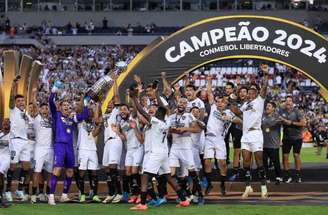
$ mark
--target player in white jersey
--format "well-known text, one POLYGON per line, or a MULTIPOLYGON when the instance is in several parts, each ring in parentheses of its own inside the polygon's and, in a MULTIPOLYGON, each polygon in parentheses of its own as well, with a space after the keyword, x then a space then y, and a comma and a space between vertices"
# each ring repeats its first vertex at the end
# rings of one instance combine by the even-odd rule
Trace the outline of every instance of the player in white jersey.
POLYGON ((10 139, 9 135, 10 129, 10 122, 8 118, 3 120, 2 125, 2 129, 0 133, 0 181, 0 207, 7 208, 9 205, 3 197, 3 192, 5 181, 4 179, 8 169, 9 169, 10 165, 10 158, 9 143, 10 139))
MULTIPOLYGON (((169 165, 168 154, 167 133, 168 135, 169 124, 165 123, 164 119, 167 111, 162 102, 159 102, 160 107, 156 111, 155 116, 151 116, 145 112, 141 105, 137 100, 137 92, 131 92, 130 95, 132 98, 134 104, 138 111, 146 120, 147 127, 145 133, 145 140, 144 142, 146 154, 143 163, 143 174, 141 178, 141 202, 136 206, 131 208, 131 210, 145 210, 148 208, 146 204, 147 191, 147 187, 150 179, 154 177, 158 174, 162 175, 166 175, 167 180, 177 193, 181 201, 178 206, 187 207, 190 203, 187 201, 182 189, 180 188, 170 175, 170 170, 169 165)), ((156 198, 156 195, 151 197, 156 198)), ((158 93, 157 98, 159 99, 158 93)))
POLYGON ((199 98, 196 95, 196 88, 194 85, 190 84, 186 86, 186 89, 185 94, 188 100, 188 103, 186 108, 186 112, 191 112, 191 110, 193 107, 197 107, 201 110, 200 117, 201 121, 204 117, 205 111, 205 105, 203 101, 199 98))
POLYGON ((237 107, 231 107, 235 114, 242 114, 243 120, 243 133, 241 141, 241 145, 243 161, 243 168, 245 173, 246 187, 244 194, 243 193, 242 198, 247 198, 249 194, 253 192, 251 185, 250 187, 251 173, 250 168, 252 155, 254 152, 259 175, 261 182, 261 194, 262 198, 267 198, 268 194, 266 184, 266 179, 265 170, 263 166, 263 134, 261 128, 262 118, 264 107, 265 98, 267 93, 268 79, 268 65, 264 64, 261 64, 260 68, 264 74, 264 78, 259 95, 256 87, 252 87, 248 89, 247 100, 240 109, 239 111, 237 107))
POLYGON ((33 124, 35 135, 34 161, 35 162, 33 178, 32 194, 31 199, 31 203, 36 203, 37 199, 37 190, 39 187, 39 194, 38 196, 40 201, 45 201, 46 199, 44 193, 44 178, 47 182, 47 188, 46 193, 49 194, 50 176, 53 169, 53 161, 54 157, 53 150, 53 146, 52 125, 48 105, 47 103, 41 103, 39 114, 35 118, 33 124), (45 170, 45 174, 42 177, 42 171, 45 170))
POLYGON ((93 114, 87 119, 83 121, 78 124, 78 138, 77 142, 78 148, 78 158, 79 180, 79 188, 81 193, 80 198, 80 203, 84 203, 86 200, 84 185, 85 183, 84 179, 86 171, 91 170, 91 182, 90 186, 93 191, 92 201, 97 202, 101 202, 98 196, 98 181, 97 172, 96 172, 99 168, 97 150, 96 139, 100 132, 101 131, 102 121, 103 120, 101 115, 100 104, 97 102, 93 109, 93 114))
MULTIPOLYGON (((170 125, 170 130, 169 130, 172 135, 172 144, 169 157, 170 164, 171 170, 171 174, 175 177, 177 173, 177 169, 179 168, 182 170, 187 169, 193 181, 193 186, 196 186, 195 189, 198 194, 198 202, 200 205, 204 204, 204 200, 203 195, 200 184, 198 173, 196 172, 196 168, 193 157, 191 133, 197 133, 201 131, 201 129, 192 114, 186 112, 187 102, 188 102, 186 98, 180 98, 178 101, 176 113, 169 116, 167 120, 170 125)), ((183 189, 186 189, 186 177, 183 181, 183 189)))
POLYGON ((139 171, 142 163, 144 151, 143 144, 140 143, 143 142, 143 136, 139 129, 139 125, 135 117, 132 117, 131 111, 127 105, 124 104, 120 106, 120 116, 121 120, 119 122, 119 128, 114 126, 113 128, 119 135, 126 146, 125 169, 125 174, 129 181, 132 193, 128 203, 138 203, 140 200, 139 194, 140 192, 140 178, 139 171))
POLYGON ((227 100, 223 96, 213 95, 212 90, 211 77, 208 77, 208 81, 207 90, 209 103, 211 106, 211 108, 207 124, 206 134, 204 155, 205 163, 205 167, 204 171, 208 182, 208 185, 206 193, 212 188, 211 181, 212 165, 213 167, 212 160, 215 159, 218 161, 220 172, 221 180, 221 184, 220 186, 222 195, 225 195, 225 183, 227 175, 227 165, 226 161, 227 155, 225 140, 226 135, 232 123, 236 123, 241 124, 241 120, 232 113, 227 107, 227 100))
POLYGON ((200 154, 202 154, 204 150, 204 146, 201 142, 201 137, 203 134, 204 130, 206 126, 204 122, 200 120, 201 110, 196 106, 195 106, 190 109, 191 114, 195 117, 197 123, 201 129, 201 131, 196 133, 191 133, 192 144, 192 148, 194 161, 197 171, 200 171, 202 168, 202 164, 200 154))
POLYGON ((108 191, 108 195, 106 197, 103 201, 103 203, 117 203, 121 201, 122 197, 122 193, 120 177, 118 170, 120 166, 123 149, 122 141, 119 135, 112 129, 118 125, 119 115, 120 111, 119 110, 119 106, 120 101, 118 93, 116 81, 114 83, 114 99, 109 103, 107 107, 106 112, 103 117, 104 125, 104 144, 105 144, 103 152, 103 158, 102 163, 106 170, 108 191))
POLYGON ((28 201, 28 191, 29 183, 28 178, 29 170, 31 166, 31 148, 28 141, 28 126, 29 120, 25 110, 25 98, 21 95, 16 95, 14 99, 15 105, 10 111, 10 120, 11 124, 10 135, 10 143, 9 147, 11 155, 11 163, 10 168, 7 173, 7 183, 6 196, 8 201, 12 201, 12 196, 10 191, 13 175, 16 170, 17 163, 21 163, 22 168, 19 175, 19 182, 18 189, 16 193, 17 198, 23 201, 28 201))

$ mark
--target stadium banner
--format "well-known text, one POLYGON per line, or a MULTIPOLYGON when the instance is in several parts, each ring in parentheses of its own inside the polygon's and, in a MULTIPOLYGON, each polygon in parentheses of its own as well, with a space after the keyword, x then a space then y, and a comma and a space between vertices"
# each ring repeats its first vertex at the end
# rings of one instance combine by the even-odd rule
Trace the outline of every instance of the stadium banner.
MULTIPOLYGON (((186 27, 174 33, 151 47, 147 53, 136 57, 128 67, 126 72, 121 75, 119 83, 121 92, 129 86, 133 81, 133 74, 139 75, 145 82, 159 79, 161 72, 166 72, 168 79, 172 81, 177 80, 186 72, 190 72, 200 67, 215 61, 227 59, 257 59, 276 62, 289 66, 302 72, 317 83, 324 91, 327 91, 328 81, 328 62, 327 58, 328 42, 326 38, 318 33, 297 23, 287 20, 274 17, 246 15, 209 18, 186 27)), ((110 92, 107 98, 107 103, 111 98, 110 92)))

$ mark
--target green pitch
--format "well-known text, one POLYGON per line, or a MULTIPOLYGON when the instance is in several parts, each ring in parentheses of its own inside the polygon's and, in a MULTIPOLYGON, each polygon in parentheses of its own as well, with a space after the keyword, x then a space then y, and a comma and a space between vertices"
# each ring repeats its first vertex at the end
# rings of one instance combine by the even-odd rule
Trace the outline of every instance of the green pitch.
POLYGON ((217 214, 228 215, 274 215, 278 214, 285 215, 306 214, 317 215, 327 214, 328 206, 271 206, 249 205, 239 205, 241 204, 226 205, 214 204, 202 206, 193 206, 186 208, 175 208, 175 204, 166 205, 159 208, 150 208, 147 212, 139 211, 131 211, 128 209, 132 206, 127 204, 113 205, 91 204, 87 205, 73 204, 62 204, 54 206, 49 206, 45 204, 34 205, 26 204, 21 205, 15 205, 7 209, 0 209, 0 215, 56 215, 60 214, 75 215, 101 215, 105 214, 120 215, 143 214, 166 215, 170 214, 179 215, 205 215, 209 214, 213 215, 217 214))
MULTIPOLYGON (((326 148, 323 148, 320 156, 316 154, 317 150, 316 148, 312 147, 309 148, 302 148, 301 153, 301 158, 303 163, 328 163, 328 159, 326 159, 326 148)), ((230 159, 232 162, 233 158, 233 148, 230 148, 230 159)), ((292 163, 294 162, 292 153, 291 151, 289 158, 289 162, 292 163)), ((280 149, 280 160, 282 160, 282 152, 280 149)))

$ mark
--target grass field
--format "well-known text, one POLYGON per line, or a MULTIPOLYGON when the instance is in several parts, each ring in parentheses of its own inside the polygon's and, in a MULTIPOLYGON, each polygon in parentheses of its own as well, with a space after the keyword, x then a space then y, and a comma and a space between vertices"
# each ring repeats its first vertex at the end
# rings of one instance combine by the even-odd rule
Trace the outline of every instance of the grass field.
MULTIPOLYGON (((328 163, 328 159, 326 159, 326 150, 327 149, 323 148, 320 156, 316 155, 316 151, 317 149, 313 147, 309 147, 311 148, 302 148, 301 154, 302 162, 305 163, 328 163)), ((232 162, 233 156, 233 150, 231 147, 230 152, 230 159, 232 162)), ((292 163, 294 162, 292 153, 290 153, 290 162, 292 163)), ((282 152, 280 152, 280 159, 282 159, 282 152)))
POLYGON ((63 204, 52 207, 45 204, 37 205, 23 204, 25 205, 15 205, 7 209, 0 209, 0 215, 55 215, 59 214, 80 215, 92 215, 109 214, 116 215, 139 214, 167 215, 171 213, 175 215, 202 215, 209 214, 213 215, 217 214, 228 215, 274 215, 278 214, 285 215, 306 214, 313 215, 322 215, 327 213, 328 206, 280 206, 246 205, 224 205, 214 204, 202 206, 192 206, 188 208, 177 208, 172 204, 157 208, 150 208, 147 212, 135 211, 130 211, 129 208, 132 205, 103 205, 97 204, 90 205, 68 204, 63 204))

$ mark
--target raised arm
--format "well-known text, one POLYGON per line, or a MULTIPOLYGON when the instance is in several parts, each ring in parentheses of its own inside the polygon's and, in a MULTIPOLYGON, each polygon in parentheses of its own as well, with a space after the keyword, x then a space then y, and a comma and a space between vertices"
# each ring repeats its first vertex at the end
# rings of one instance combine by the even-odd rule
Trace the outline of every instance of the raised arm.
POLYGON ((161 73, 161 77, 163 85, 163 93, 168 92, 170 93, 168 94, 172 94, 172 89, 166 78, 166 74, 167 73, 163 72, 161 73))
POLYGON ((57 108, 55 102, 56 93, 50 93, 49 99, 48 103, 49 101, 49 108, 53 117, 55 116, 57 112, 57 108))
POLYGON ((99 135, 102 127, 103 121, 102 113, 101 112, 101 105, 98 103, 96 103, 95 120, 95 128, 92 133, 93 136, 96 137, 99 135))
POLYGON ((149 114, 143 109, 141 105, 137 99, 138 99, 137 96, 137 92, 135 91, 130 91, 130 96, 132 100, 133 104, 137 110, 148 122, 149 124, 151 119, 151 118, 149 114))
POLYGON ((169 110, 168 106, 164 105, 164 104, 158 92, 158 90, 156 90, 156 99, 159 106, 165 108, 166 110, 167 115, 170 115, 170 108, 169 110))
POLYGON ((81 113, 77 113, 75 119, 76 122, 78 123, 83 121, 84 120, 88 119, 90 115, 88 107, 84 106, 82 111, 81 113))
POLYGON ((16 77, 13 81, 12 86, 10 93, 10 95, 9 108, 12 109, 15 107, 15 97, 17 93, 17 83, 20 78, 20 76, 16 77))
POLYGON ((120 98, 118 87, 117 80, 116 78, 114 81, 114 87, 113 85, 114 89, 114 105, 117 105, 121 103, 120 98))
POLYGON ((214 102, 214 96, 212 90, 212 78, 209 74, 207 77, 207 91, 209 104, 211 104, 211 106, 214 102))
POLYGON ((264 64, 261 65, 261 69, 263 72, 264 76, 264 80, 263 80, 260 92, 260 96, 263 98, 265 98, 267 94, 268 82, 268 72, 269 68, 268 65, 264 64))

